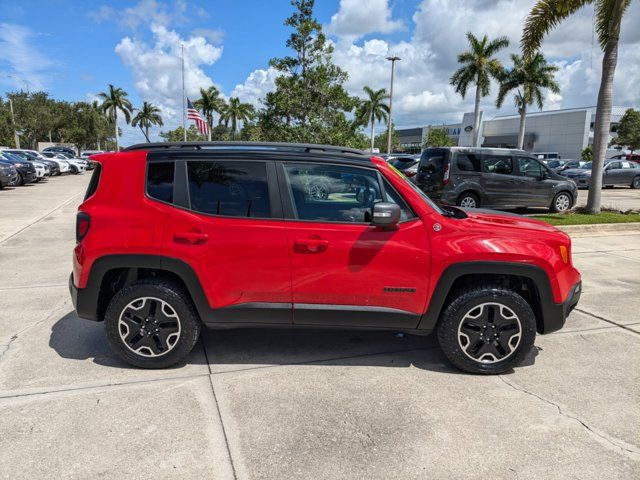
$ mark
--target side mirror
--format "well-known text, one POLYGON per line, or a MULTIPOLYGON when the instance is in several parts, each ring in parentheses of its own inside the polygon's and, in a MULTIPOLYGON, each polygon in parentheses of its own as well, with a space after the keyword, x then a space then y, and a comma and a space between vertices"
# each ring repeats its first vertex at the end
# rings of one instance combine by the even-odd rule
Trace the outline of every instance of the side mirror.
POLYGON ((371 225, 389 230, 397 228, 399 222, 401 217, 401 209, 397 204, 385 202, 381 202, 374 204, 373 209, 371 225))

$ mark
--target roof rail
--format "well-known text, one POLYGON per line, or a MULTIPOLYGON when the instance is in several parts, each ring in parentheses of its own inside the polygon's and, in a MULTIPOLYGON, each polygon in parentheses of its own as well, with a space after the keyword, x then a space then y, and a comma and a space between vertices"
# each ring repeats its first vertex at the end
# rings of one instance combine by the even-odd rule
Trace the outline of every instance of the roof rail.
POLYGON ((357 155, 370 155, 362 150, 337 146, 297 143, 261 142, 235 141, 216 141, 208 142, 168 142, 146 143, 137 144, 124 148, 123 151, 147 150, 176 149, 190 149, 194 150, 213 149, 232 149, 289 151, 318 152, 357 155))

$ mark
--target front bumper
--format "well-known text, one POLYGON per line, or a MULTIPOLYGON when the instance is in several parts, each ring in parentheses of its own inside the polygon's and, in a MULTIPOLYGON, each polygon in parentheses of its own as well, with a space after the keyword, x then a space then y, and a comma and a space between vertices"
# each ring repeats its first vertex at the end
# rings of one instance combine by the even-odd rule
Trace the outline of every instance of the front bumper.
POLYGON ((578 281, 571 289, 571 291, 567 299, 563 303, 548 305, 543 310, 543 317, 544 317, 541 334, 548 334, 560 330, 565 324, 567 318, 573 309, 577 306, 582 292, 582 282, 578 281))

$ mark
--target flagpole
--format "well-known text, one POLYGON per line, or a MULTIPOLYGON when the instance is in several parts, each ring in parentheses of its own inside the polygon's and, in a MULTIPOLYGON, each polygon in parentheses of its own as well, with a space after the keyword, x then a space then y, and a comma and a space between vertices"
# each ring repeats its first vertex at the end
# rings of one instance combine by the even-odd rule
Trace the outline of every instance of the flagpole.
POLYGON ((182 74, 182 93, 183 127, 183 141, 185 142, 187 141, 186 120, 186 102, 185 87, 184 64, 184 45, 185 44, 181 43, 181 52, 182 74))

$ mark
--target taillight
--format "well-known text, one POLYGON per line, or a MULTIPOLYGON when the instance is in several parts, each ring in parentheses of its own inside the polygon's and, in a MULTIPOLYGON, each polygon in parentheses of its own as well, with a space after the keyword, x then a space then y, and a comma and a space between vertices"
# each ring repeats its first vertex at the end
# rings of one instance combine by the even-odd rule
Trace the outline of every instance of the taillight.
POLYGON ((444 185, 448 184, 450 175, 450 166, 449 162, 445 162, 444 171, 443 181, 443 185, 444 185))
POLYGON ((416 175, 417 171, 411 170, 405 170, 404 174, 405 174, 406 177, 412 177, 416 175))
POLYGON ((76 219, 76 239, 77 243, 81 242, 84 239, 88 232, 90 227, 90 217, 87 213, 83 212, 78 212, 76 219))

